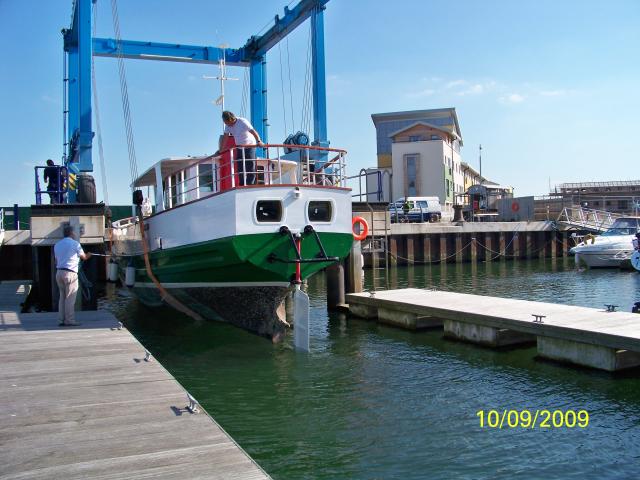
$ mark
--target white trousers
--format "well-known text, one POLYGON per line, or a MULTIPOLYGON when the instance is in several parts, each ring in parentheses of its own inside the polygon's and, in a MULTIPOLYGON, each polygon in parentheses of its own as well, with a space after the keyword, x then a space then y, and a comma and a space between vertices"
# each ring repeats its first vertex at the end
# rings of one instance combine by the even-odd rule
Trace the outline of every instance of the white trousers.
POLYGON ((60 323, 70 324, 74 323, 74 315, 75 303, 78 290, 78 277, 77 273, 64 270, 57 270, 56 277, 56 281, 59 291, 59 300, 58 315, 60 323))

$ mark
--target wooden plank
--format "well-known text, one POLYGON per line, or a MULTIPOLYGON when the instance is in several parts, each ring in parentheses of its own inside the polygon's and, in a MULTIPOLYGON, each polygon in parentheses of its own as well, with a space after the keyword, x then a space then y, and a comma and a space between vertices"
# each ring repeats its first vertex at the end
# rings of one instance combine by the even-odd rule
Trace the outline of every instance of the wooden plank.
POLYGON ((350 294, 346 296, 348 303, 361 304, 375 307, 382 306, 416 314, 471 323, 497 328, 505 328, 529 334, 540 335, 614 348, 640 352, 640 315, 626 312, 612 312, 591 308, 457 293, 414 289, 377 291, 375 297, 371 297, 367 294, 350 294), (534 323, 532 314, 545 315, 544 324, 534 323))
POLYGON ((18 314, 16 306, 20 300, 15 285, 5 289, 9 294, 5 295, 7 308, 0 312, 0 401, 3 406, 0 422, 0 479, 93 478, 102 479, 157 478, 263 479, 270 478, 206 412, 191 414, 185 407, 187 400, 185 389, 155 360, 144 361, 144 347, 125 329, 119 330, 117 320, 108 312, 78 312, 77 317, 83 326, 71 328, 58 327, 56 313, 34 314, 18 314))

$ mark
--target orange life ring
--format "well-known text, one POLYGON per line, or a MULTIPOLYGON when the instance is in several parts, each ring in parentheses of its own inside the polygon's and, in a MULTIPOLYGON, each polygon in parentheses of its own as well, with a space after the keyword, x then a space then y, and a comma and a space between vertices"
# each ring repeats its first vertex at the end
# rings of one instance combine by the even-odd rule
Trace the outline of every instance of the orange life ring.
POLYGON ((511 207, 512 211, 514 212, 518 212, 520 208, 519 203, 515 201, 513 201, 511 207))
POLYGON ((369 227, 365 219, 359 216, 357 216, 352 218, 352 230, 353 236, 355 240, 360 241, 364 240, 368 235, 369 231, 369 227), (358 234, 356 233, 355 228, 356 223, 359 223, 361 226, 361 232, 358 234))

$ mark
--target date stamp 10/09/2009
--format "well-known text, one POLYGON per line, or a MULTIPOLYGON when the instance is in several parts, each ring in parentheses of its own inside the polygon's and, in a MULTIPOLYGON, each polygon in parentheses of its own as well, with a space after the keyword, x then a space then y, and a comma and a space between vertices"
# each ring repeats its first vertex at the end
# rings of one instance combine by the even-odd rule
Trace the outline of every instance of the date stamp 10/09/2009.
POLYGON ((489 410, 479 410, 476 414, 479 420, 479 424, 480 428, 491 428, 495 429, 516 428, 528 429, 575 428, 586 428, 589 424, 589 413, 585 410, 554 410, 540 409, 530 410, 526 409, 520 410, 510 409, 498 410, 493 409, 489 410))

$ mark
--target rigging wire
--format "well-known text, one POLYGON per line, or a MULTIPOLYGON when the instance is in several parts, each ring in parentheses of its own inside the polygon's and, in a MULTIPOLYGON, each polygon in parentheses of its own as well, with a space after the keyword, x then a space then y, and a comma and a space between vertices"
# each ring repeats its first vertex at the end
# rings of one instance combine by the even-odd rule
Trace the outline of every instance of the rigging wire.
POLYGON ((283 71, 282 51, 281 46, 281 41, 279 41, 278 46, 280 65, 280 80, 282 100, 282 105, 284 125, 284 134, 282 138, 286 138, 289 133, 287 126, 287 110, 285 104, 284 78, 283 71))
POLYGON ((241 107, 240 112, 241 110, 241 116, 246 118, 246 113, 248 100, 249 80, 249 75, 248 68, 244 68, 243 77, 242 94, 241 107))
POLYGON ((125 131, 127 139, 128 154, 129 158, 131 179, 131 184, 132 192, 135 188, 134 183, 138 176, 137 162, 132 128, 130 107, 126 74, 123 58, 122 42, 121 40, 119 18, 118 13, 117 0, 111 0, 111 3, 114 31, 116 39, 118 67, 120 82, 122 106, 125 123, 125 131))
MULTIPOLYGON (((94 111, 96 124, 96 128, 98 147, 99 161, 101 173, 101 178, 103 193, 103 197, 105 205, 109 206, 107 181, 103 147, 101 125, 98 98, 97 84, 95 70, 95 58, 92 54, 91 65, 92 89, 93 93, 94 111)), ((92 36, 96 37, 97 21, 97 7, 94 6, 93 11, 93 29, 92 36)))
POLYGON ((305 75, 304 90, 302 112, 302 130, 308 133, 310 132, 312 109, 312 93, 311 91, 312 87, 311 64, 311 50, 312 38, 311 25, 309 25, 308 43, 306 67, 305 75))
POLYGON ((289 89, 290 111, 290 117, 292 121, 292 132, 296 132, 294 112, 293 109, 293 92, 291 76, 290 54, 289 49, 289 38, 287 34, 286 38, 287 60, 288 75, 289 83, 289 89))

